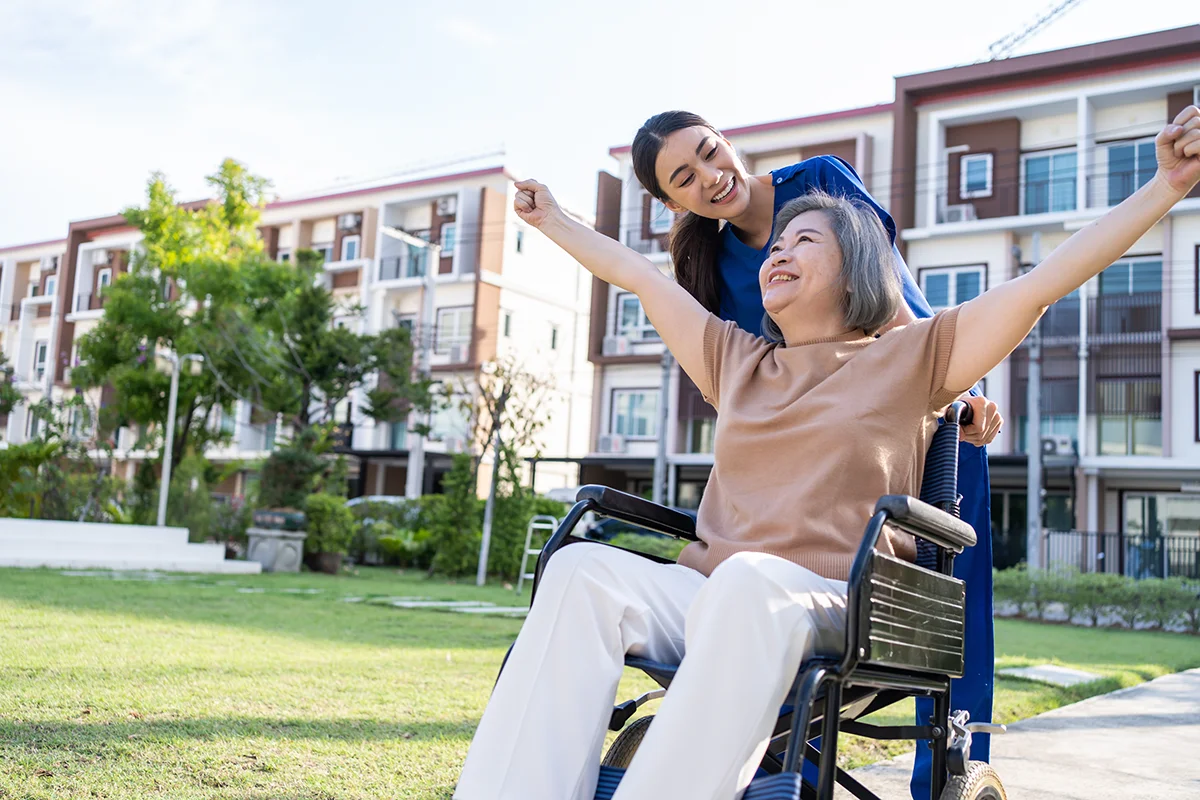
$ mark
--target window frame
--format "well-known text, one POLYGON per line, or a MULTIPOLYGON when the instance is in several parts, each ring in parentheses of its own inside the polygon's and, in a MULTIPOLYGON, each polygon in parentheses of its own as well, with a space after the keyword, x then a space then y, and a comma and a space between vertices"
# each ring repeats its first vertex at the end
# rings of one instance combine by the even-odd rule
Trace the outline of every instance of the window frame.
POLYGON ((620 435, 627 441, 658 441, 658 425, 659 409, 656 402, 654 415, 651 420, 652 424, 652 434, 640 436, 619 433, 617 429, 618 407, 618 396, 623 395, 652 394, 656 396, 658 402, 662 402, 661 387, 615 387, 610 390, 609 424, 608 429, 609 435, 620 435))
POLYGON ((333 242, 329 242, 327 243, 315 244, 310 244, 309 249, 319 253, 323 252, 327 254, 322 261, 322 265, 332 263, 334 246, 333 242))
POLYGON ((441 247, 440 258, 450 258, 454 256, 457 246, 457 220, 442 223, 439 229, 438 243, 441 247), (445 244, 447 237, 447 227, 452 231, 452 243, 448 248, 445 244))
POLYGON ((1020 154, 1019 204, 1018 208, 1019 216, 1029 216, 1050 213, 1064 213, 1078 210, 1078 175, 1079 167, 1078 148, 1074 146, 1024 152, 1020 154), (1047 197, 1047 207, 1045 211, 1026 212, 1027 185, 1028 181, 1027 172, 1027 163, 1030 159, 1041 158, 1051 158, 1051 172, 1047 182, 1052 186, 1055 180, 1052 157, 1063 153, 1071 153, 1075 155, 1075 168, 1073 172, 1073 179, 1076 183, 1071 208, 1058 210, 1053 208, 1052 187, 1047 197))
POLYGON ((112 285, 112 273, 113 271, 111 267, 106 267, 97 271, 97 294, 112 285))
POLYGON ((293 248, 281 248, 277 250, 275 261, 278 263, 292 263, 293 248))
POLYGON ((618 291, 614 297, 615 315, 613 323, 613 336, 629 338, 631 342, 648 342, 661 341, 661 336, 650 322, 640 299, 635 293, 622 291, 618 291), (638 335, 628 335, 622 325, 622 305, 629 297, 637 302, 640 314, 640 321, 636 328, 638 335), (651 332, 651 336, 646 336, 647 331, 651 332))
POLYGON ((470 315, 473 309, 471 305, 451 306, 438 308, 435 313, 434 350, 435 355, 449 356, 451 348, 456 344, 469 347, 471 340, 471 328, 473 324, 473 319, 470 315), (443 344, 443 315, 451 313, 461 314, 468 313, 467 321, 468 329, 465 337, 453 337, 443 344))
POLYGON ((669 233, 674 223, 675 214, 660 200, 652 195, 649 195, 650 199, 649 218, 647 225, 649 231, 652 236, 665 236, 669 233), (666 228, 660 230, 660 224, 664 219, 666 222, 666 228), (661 213, 656 215, 656 206, 661 209, 661 213))
MULTIPOLYGON (((917 269, 917 283, 922 295, 928 301, 928 295, 926 289, 926 278, 932 275, 947 275, 951 278, 948 290, 948 299, 952 301, 957 297, 958 275, 967 272, 978 272, 980 276, 980 291, 977 297, 987 291, 989 266, 986 262, 976 264, 968 264, 922 267, 917 269)), ((931 310, 937 311, 960 304, 954 302, 946 306, 936 306, 930 302, 931 310)))
POLYGON ((341 241, 340 254, 339 261, 349 261, 358 260, 361 256, 361 235, 357 234, 344 236, 341 241), (352 242, 355 247, 355 252, 352 257, 347 255, 347 248, 352 242))
POLYGON ((54 274, 46 276, 45 281, 46 289, 43 296, 55 296, 57 289, 57 274, 54 274))
POLYGON ((963 200, 992 197, 994 189, 994 154, 990 152, 982 152, 980 153, 966 153, 961 156, 959 162, 960 177, 959 196, 963 200), (986 166, 986 179, 984 188, 975 190, 968 189, 968 175, 967 162, 974 160, 985 160, 986 166))
MULTIPOLYGON (((1110 183, 1112 179, 1112 161, 1110 155, 1112 147, 1132 146, 1134 152, 1133 177, 1137 184, 1138 174, 1142 169, 1138 161, 1139 144, 1154 144, 1156 136, 1144 136, 1139 138, 1105 142, 1104 146, 1105 168, 1104 176, 1106 181, 1104 199, 1105 208, 1116 205, 1108 201, 1111 194, 1110 183)), ((1133 194, 1141 186, 1135 186, 1125 197, 1126 198, 1133 194)), ((1150 168, 1152 178, 1157 166, 1156 161, 1150 168)))
POLYGON ((558 340, 559 326, 556 324, 550 324, 550 349, 553 351, 557 351, 558 347, 558 340))
POLYGON ((45 376, 49 359, 49 340, 42 339, 34 341, 34 355, 33 362, 35 380, 41 381, 45 376), (42 356, 39 361, 39 351, 42 356))
POLYGON ((502 314, 502 336, 505 338, 511 338, 512 332, 512 319, 513 315, 512 311, 504 311, 502 314))
POLYGON ((1200 443, 1200 370, 1195 370, 1193 377, 1194 430, 1194 442, 1200 443))

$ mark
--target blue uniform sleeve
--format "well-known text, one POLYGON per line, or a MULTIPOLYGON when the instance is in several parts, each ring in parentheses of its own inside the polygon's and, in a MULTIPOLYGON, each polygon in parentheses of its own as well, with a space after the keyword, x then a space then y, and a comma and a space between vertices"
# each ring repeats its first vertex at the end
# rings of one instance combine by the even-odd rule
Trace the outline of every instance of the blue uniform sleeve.
POLYGON ((897 232, 895 222, 888 212, 872 197, 851 165, 837 156, 823 155, 809 160, 813 167, 813 176, 816 180, 811 182, 826 192, 849 197, 857 197, 871 206, 880 218, 893 244, 893 250, 902 284, 902 291, 904 299, 917 318, 930 318, 933 312, 916 283, 895 243, 897 232))

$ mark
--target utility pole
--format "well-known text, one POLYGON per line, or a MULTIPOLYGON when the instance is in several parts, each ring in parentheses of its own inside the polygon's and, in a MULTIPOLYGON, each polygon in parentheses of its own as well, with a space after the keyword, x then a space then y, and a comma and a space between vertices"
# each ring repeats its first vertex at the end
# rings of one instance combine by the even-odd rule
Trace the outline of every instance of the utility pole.
POLYGON ((493 421, 494 432, 493 443, 494 460, 489 492, 485 507, 481 543, 477 573, 477 587, 485 584, 495 503, 501 466, 501 453, 502 447, 501 432, 503 413, 510 394, 510 387, 506 381, 497 402, 495 417, 493 421))
POLYGON ((665 505, 667 458, 667 432, 669 421, 669 396, 671 380, 675 361, 670 351, 664 349, 662 360, 662 373, 659 406, 658 434, 653 476, 653 502, 665 505))
MULTIPOLYGON (((423 272, 422 309, 415 330, 418 338, 417 371, 421 378, 428 378, 431 373, 431 361, 436 323, 434 319, 434 304, 436 287, 435 272, 440 259, 441 246, 426 241, 394 227, 384 226, 380 229, 384 235, 397 239, 411 247, 425 251, 426 259, 423 272)), ((425 455, 424 450, 425 434, 409 431, 409 449, 405 493, 406 498, 414 499, 423 495, 424 483, 425 455)))
MULTIPOLYGON (((1029 362, 1027 392, 1027 415, 1026 442, 1028 473, 1027 498, 1027 566, 1032 569, 1042 569, 1042 458, 1040 401, 1042 357, 1040 319, 1028 336, 1029 350, 1029 362)), ((1041 250, 1040 232, 1035 231, 1032 236, 1031 262, 1035 268, 1040 262, 1041 250)))

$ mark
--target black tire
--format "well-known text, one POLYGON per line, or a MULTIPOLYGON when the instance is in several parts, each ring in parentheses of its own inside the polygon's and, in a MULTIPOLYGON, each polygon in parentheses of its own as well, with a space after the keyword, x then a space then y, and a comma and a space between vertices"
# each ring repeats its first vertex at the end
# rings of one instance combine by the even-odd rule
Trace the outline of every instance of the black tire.
POLYGON ((959 776, 952 775, 940 796, 940 800, 1008 800, 998 775, 990 765, 984 762, 973 761, 968 763, 968 768, 965 775, 959 776))
POLYGON ((618 735, 600 763, 604 766, 620 768, 628 768, 653 719, 653 714, 635 720, 625 727, 618 735))

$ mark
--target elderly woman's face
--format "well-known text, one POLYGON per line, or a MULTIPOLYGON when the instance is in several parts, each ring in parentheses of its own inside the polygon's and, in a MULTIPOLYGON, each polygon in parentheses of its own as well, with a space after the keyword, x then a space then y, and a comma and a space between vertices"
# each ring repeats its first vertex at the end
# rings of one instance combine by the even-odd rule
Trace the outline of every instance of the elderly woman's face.
POLYGON ((843 254, 824 211, 810 210, 796 216, 777 237, 771 245, 768 256, 760 269, 759 281, 765 310, 779 323, 780 318, 792 314, 803 314, 811 319, 816 315, 830 315, 830 319, 841 317, 840 286, 843 254))

